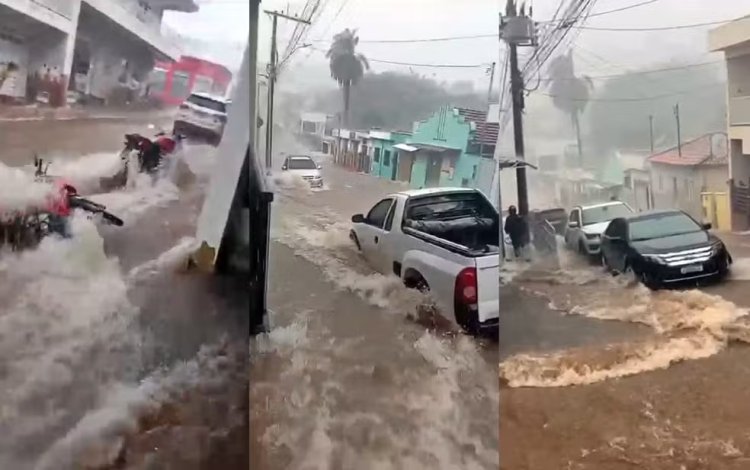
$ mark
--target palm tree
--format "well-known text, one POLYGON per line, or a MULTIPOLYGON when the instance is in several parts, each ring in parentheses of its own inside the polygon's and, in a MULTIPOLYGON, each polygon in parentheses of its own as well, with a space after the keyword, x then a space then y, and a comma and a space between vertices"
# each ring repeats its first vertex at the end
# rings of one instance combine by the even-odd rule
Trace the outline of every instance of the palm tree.
POLYGON ((355 51, 360 39, 356 35, 356 30, 347 29, 333 36, 333 41, 329 49, 326 53, 326 57, 329 58, 329 65, 332 78, 335 79, 342 88, 344 104, 343 119, 344 125, 348 125, 349 115, 350 94, 351 86, 356 84, 363 77, 365 70, 369 70, 369 63, 364 55, 355 51))
POLYGON ((580 119, 589 101, 590 93, 593 89, 593 83, 589 77, 585 76, 579 77, 575 76, 575 69, 571 50, 566 54, 556 57, 550 65, 549 72, 551 79, 549 88, 552 96, 554 106, 570 116, 573 127, 576 133, 579 160, 579 164, 583 165, 583 150, 581 138, 580 119))

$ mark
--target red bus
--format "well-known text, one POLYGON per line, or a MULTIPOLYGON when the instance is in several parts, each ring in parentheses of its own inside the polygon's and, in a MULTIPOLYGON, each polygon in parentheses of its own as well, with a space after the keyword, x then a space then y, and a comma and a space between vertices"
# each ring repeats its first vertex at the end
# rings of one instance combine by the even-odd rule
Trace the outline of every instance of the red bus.
POLYGON ((232 73, 225 67, 219 64, 194 57, 183 56, 176 62, 157 62, 150 76, 147 94, 165 105, 172 106, 180 105, 190 94, 199 92, 222 96, 226 95, 232 79, 232 73))

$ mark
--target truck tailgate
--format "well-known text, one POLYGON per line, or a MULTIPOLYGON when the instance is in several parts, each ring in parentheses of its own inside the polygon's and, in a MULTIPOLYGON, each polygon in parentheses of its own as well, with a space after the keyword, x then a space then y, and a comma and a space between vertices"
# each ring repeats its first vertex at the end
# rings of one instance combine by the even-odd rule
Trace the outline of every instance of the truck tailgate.
POLYGON ((480 323, 499 318, 499 254, 494 254, 487 256, 476 258, 478 301, 478 314, 480 323))

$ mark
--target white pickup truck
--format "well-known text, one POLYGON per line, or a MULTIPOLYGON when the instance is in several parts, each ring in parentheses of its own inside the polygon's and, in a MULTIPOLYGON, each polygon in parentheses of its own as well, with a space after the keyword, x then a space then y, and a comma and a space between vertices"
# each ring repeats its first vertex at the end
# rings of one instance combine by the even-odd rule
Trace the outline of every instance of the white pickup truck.
POLYGON ((352 217, 353 227, 349 236, 371 266, 380 273, 399 276, 407 287, 428 291, 445 317, 455 322, 471 335, 496 330, 499 324, 499 213, 481 192, 466 188, 431 188, 394 193, 377 202, 366 215, 357 214, 352 217))

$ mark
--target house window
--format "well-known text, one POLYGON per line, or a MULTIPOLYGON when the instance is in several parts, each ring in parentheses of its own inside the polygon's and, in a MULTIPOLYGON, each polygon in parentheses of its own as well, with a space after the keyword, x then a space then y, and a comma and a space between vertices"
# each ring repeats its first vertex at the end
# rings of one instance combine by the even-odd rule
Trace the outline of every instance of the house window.
POLYGON ((182 99, 187 98, 190 93, 189 83, 190 79, 190 75, 186 73, 182 72, 174 72, 172 79, 172 85, 171 96, 182 99))
POLYGON ((380 161, 380 153, 381 149, 379 147, 375 147, 377 148, 374 148, 374 160, 376 163, 380 161))
POLYGON ((390 150, 385 150, 384 153, 384 165, 386 166, 390 166, 390 158, 391 154, 390 150))
POLYGON ((495 149, 495 145, 489 144, 485 144, 481 146, 481 156, 486 157, 494 157, 495 149))
POLYGON ((303 133, 315 133, 316 131, 316 126, 314 122, 308 121, 302 121, 302 129, 303 133))
POLYGON ((481 149, 481 145, 477 143, 473 142, 469 142, 466 149, 467 153, 474 155, 480 155, 481 149))

